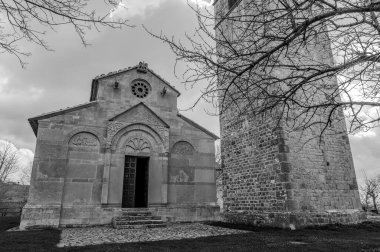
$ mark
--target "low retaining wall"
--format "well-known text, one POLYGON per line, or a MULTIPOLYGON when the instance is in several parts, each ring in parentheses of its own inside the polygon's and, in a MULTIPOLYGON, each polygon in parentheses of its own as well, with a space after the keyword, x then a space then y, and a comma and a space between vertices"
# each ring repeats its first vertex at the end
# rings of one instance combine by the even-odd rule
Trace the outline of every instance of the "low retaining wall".
MULTIPOLYGON (((167 206, 152 207, 146 208, 146 210, 152 212, 153 215, 160 216, 164 221, 173 222, 190 222, 213 221, 220 221, 221 219, 219 206, 209 205, 169 205, 167 206)), ((125 209, 119 208, 112 208, 113 216, 117 217, 121 216, 123 211, 134 211, 134 208, 125 209)), ((136 208, 136 210, 145 210, 140 208, 136 208)))
MULTIPOLYGON (((123 209, 121 208, 94 206, 73 206, 61 208, 59 205, 44 206, 36 205, 26 205, 23 209, 21 218, 20 227, 21 230, 37 228, 48 228, 71 227, 80 227, 104 225, 111 225, 114 217, 118 217, 122 215, 123 209)), ((187 222, 210 221, 216 221, 220 220, 220 211, 219 206, 209 205, 176 205, 172 206, 163 206, 146 208, 147 211, 151 211, 154 215, 161 216, 163 220, 171 222, 187 222)), ((134 209, 130 207, 129 211, 134 211, 134 209)))
POLYGON ((310 226, 317 226, 331 224, 355 224, 360 223, 366 220, 366 214, 362 211, 354 209, 355 210, 331 210, 320 212, 225 212, 222 218, 225 222, 258 226, 264 226, 295 229, 310 226))
POLYGON ((149 208, 155 215, 163 217, 164 220, 171 222, 190 222, 211 221, 217 221, 221 220, 220 211, 220 206, 204 205, 174 205, 172 206, 170 205, 166 207, 153 208, 149 208))
POLYGON ((23 206, 27 203, 25 202, 16 202, 11 201, 7 202, 0 202, 0 216, 20 216, 23 206))

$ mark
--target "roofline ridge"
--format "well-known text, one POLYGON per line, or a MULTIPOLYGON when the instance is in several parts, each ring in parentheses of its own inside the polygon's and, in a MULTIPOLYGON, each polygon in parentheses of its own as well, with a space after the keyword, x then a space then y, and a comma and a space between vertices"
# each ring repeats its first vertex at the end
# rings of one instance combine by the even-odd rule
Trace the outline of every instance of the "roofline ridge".
MULTIPOLYGON (((129 71, 135 69, 139 67, 139 64, 137 64, 137 65, 125 68, 120 69, 115 71, 112 71, 106 74, 102 74, 95 77, 94 77, 92 81, 97 80, 99 80, 103 78, 110 77, 117 74, 129 71)), ((181 94, 177 89, 166 80, 160 75, 151 69, 152 68, 147 67, 146 69, 162 81, 171 88, 178 94, 177 96, 178 98, 181 94)))
POLYGON ((178 116, 193 126, 201 130, 205 133, 212 137, 216 140, 220 139, 220 137, 213 133, 197 123, 190 119, 178 112, 177 111, 177 116, 178 116))
POLYGON ((48 115, 57 113, 71 111, 69 110, 75 109, 79 109, 79 108, 97 103, 99 102, 96 100, 92 101, 91 101, 84 103, 83 103, 76 105, 64 108, 64 109, 55 110, 50 112, 43 113, 39 115, 28 118, 28 122, 30 120, 36 119, 42 117, 48 116, 48 115))
POLYGON ((122 112, 115 115, 106 121, 114 121, 116 117, 117 117, 135 108, 140 105, 142 105, 146 108, 156 117, 168 128, 170 128, 170 125, 167 123, 148 106, 142 101, 138 103, 127 109, 122 112))

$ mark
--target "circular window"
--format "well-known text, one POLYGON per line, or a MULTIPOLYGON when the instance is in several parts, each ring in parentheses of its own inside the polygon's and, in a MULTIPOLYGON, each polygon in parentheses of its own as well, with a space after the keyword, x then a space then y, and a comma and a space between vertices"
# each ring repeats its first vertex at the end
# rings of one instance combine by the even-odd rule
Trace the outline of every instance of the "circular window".
POLYGON ((144 98, 148 95, 149 91, 149 85, 143 82, 136 82, 132 84, 132 93, 139 98, 144 98))

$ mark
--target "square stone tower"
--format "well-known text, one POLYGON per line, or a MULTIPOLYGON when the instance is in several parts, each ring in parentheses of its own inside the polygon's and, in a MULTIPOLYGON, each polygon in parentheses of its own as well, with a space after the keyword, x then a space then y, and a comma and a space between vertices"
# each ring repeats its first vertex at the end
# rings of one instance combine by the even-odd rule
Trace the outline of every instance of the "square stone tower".
MULTIPOLYGON (((347 134, 327 134, 319 138, 322 128, 315 128, 309 131, 291 131, 279 125, 277 120, 273 115, 256 117, 252 116, 236 116, 236 110, 228 108, 224 110, 220 119, 221 129, 221 146, 223 177, 223 192, 224 216, 227 221, 282 227, 300 227, 310 225, 318 225, 332 223, 355 223, 361 221, 364 217, 361 208, 356 178, 349 141, 347 134)), ((233 24, 238 19, 228 18, 250 11, 245 9, 244 4, 254 0, 217 0, 214 2, 216 21, 216 37, 235 36, 238 31, 233 29, 233 24)), ((330 45, 321 43, 311 54, 319 55, 323 54, 327 61, 333 61, 330 45)), ((341 118, 338 123, 332 126, 336 131, 347 132, 342 110, 337 113, 341 118)), ((333 87, 337 87, 337 81, 335 77, 329 82, 333 87)), ((223 49, 217 41, 217 50, 222 54, 223 49)), ((224 86, 223 81, 219 81, 219 85, 224 86)))

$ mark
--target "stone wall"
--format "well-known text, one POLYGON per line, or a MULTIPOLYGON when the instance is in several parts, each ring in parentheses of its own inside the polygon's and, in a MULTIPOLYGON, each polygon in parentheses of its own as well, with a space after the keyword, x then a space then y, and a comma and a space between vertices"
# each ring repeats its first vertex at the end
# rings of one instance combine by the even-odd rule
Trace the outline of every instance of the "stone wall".
POLYGON ((243 119, 239 122, 233 119, 234 113, 222 116, 221 121, 221 145, 223 177, 223 185, 225 189, 223 201, 225 211, 247 210, 256 211, 265 211, 272 210, 279 211, 287 209, 289 204, 287 192, 289 185, 289 169, 284 161, 286 160, 285 147, 281 136, 272 126, 275 122, 267 117, 265 120, 252 118, 247 118, 243 119))
MULTIPOLYGON (((312 127, 308 130, 294 131, 286 127, 285 121, 280 119, 276 113, 255 116, 235 116, 240 112, 231 107, 220 117, 221 131, 221 144, 223 179, 223 203, 226 220, 236 222, 262 223, 266 225, 285 226, 290 224, 298 226, 304 226, 310 224, 323 224, 335 222, 346 223, 354 223, 365 217, 359 212, 360 204, 355 173, 342 110, 338 110, 334 115, 338 122, 327 129, 322 141, 319 137, 322 127, 312 127), (325 211, 336 210, 335 213, 325 211)), ((223 16, 227 15, 230 11, 226 0, 219 0, 214 3, 217 19, 216 37, 220 36, 218 29, 222 29, 226 38, 236 36, 236 30, 232 31, 232 20, 223 20, 223 16)), ((316 60, 331 64, 333 59, 327 38, 315 37, 318 42, 314 51, 301 53, 308 53, 316 60)), ((322 93, 328 94, 337 87, 336 78, 331 78, 324 81, 323 85, 314 87, 310 92, 318 92, 322 90, 315 98, 322 99, 327 99, 322 93)), ((245 10, 240 3, 230 15, 242 13, 248 14, 249 10, 245 10)), ((325 114, 317 115, 316 120, 325 118, 325 114)), ((285 70, 278 71, 279 75, 286 74, 285 70)), ((238 2, 243 3, 248 1, 243 0, 238 2)), ((219 47, 219 53, 224 49, 219 47)))
POLYGON ((365 213, 358 210, 345 210, 343 211, 334 211, 312 212, 231 212, 223 214, 223 220, 227 222, 267 227, 275 227, 295 230, 296 229, 311 226, 318 226, 332 224, 357 224, 362 222, 366 218, 365 213))
MULTIPOLYGON (((215 204, 216 200, 215 167, 214 155, 212 153, 214 147, 210 141, 206 146, 204 142, 196 148, 190 143, 182 140, 175 143, 171 149, 169 161, 168 199, 168 204, 205 204, 203 203, 215 204), (207 154, 201 149, 207 147, 207 154)), ((193 139, 192 143, 197 143, 193 139)))
MULTIPOLYGON (((37 135, 36 151, 33 166, 28 204, 24 207, 21 224, 22 229, 31 226, 45 226, 90 225, 111 223, 112 216, 107 214, 110 208, 121 208, 123 191, 125 155, 149 157, 148 206, 182 205, 185 212, 193 206, 202 205, 215 206, 216 199, 214 146, 215 136, 179 114, 176 107, 176 99, 179 93, 151 71, 142 72, 135 69, 129 69, 109 76, 101 76, 96 79, 97 91, 92 91, 92 102, 29 119, 37 135), (136 82, 144 82, 149 88, 148 96, 138 97, 132 94, 132 85, 136 82), (119 83, 115 89, 115 80, 119 83)), ((172 213, 179 215, 177 210, 172 213)))
POLYGON ((0 182, 0 216, 19 216, 23 207, 26 203, 27 197, 28 197, 29 185, 21 185, 14 183, 4 183, 0 182))

